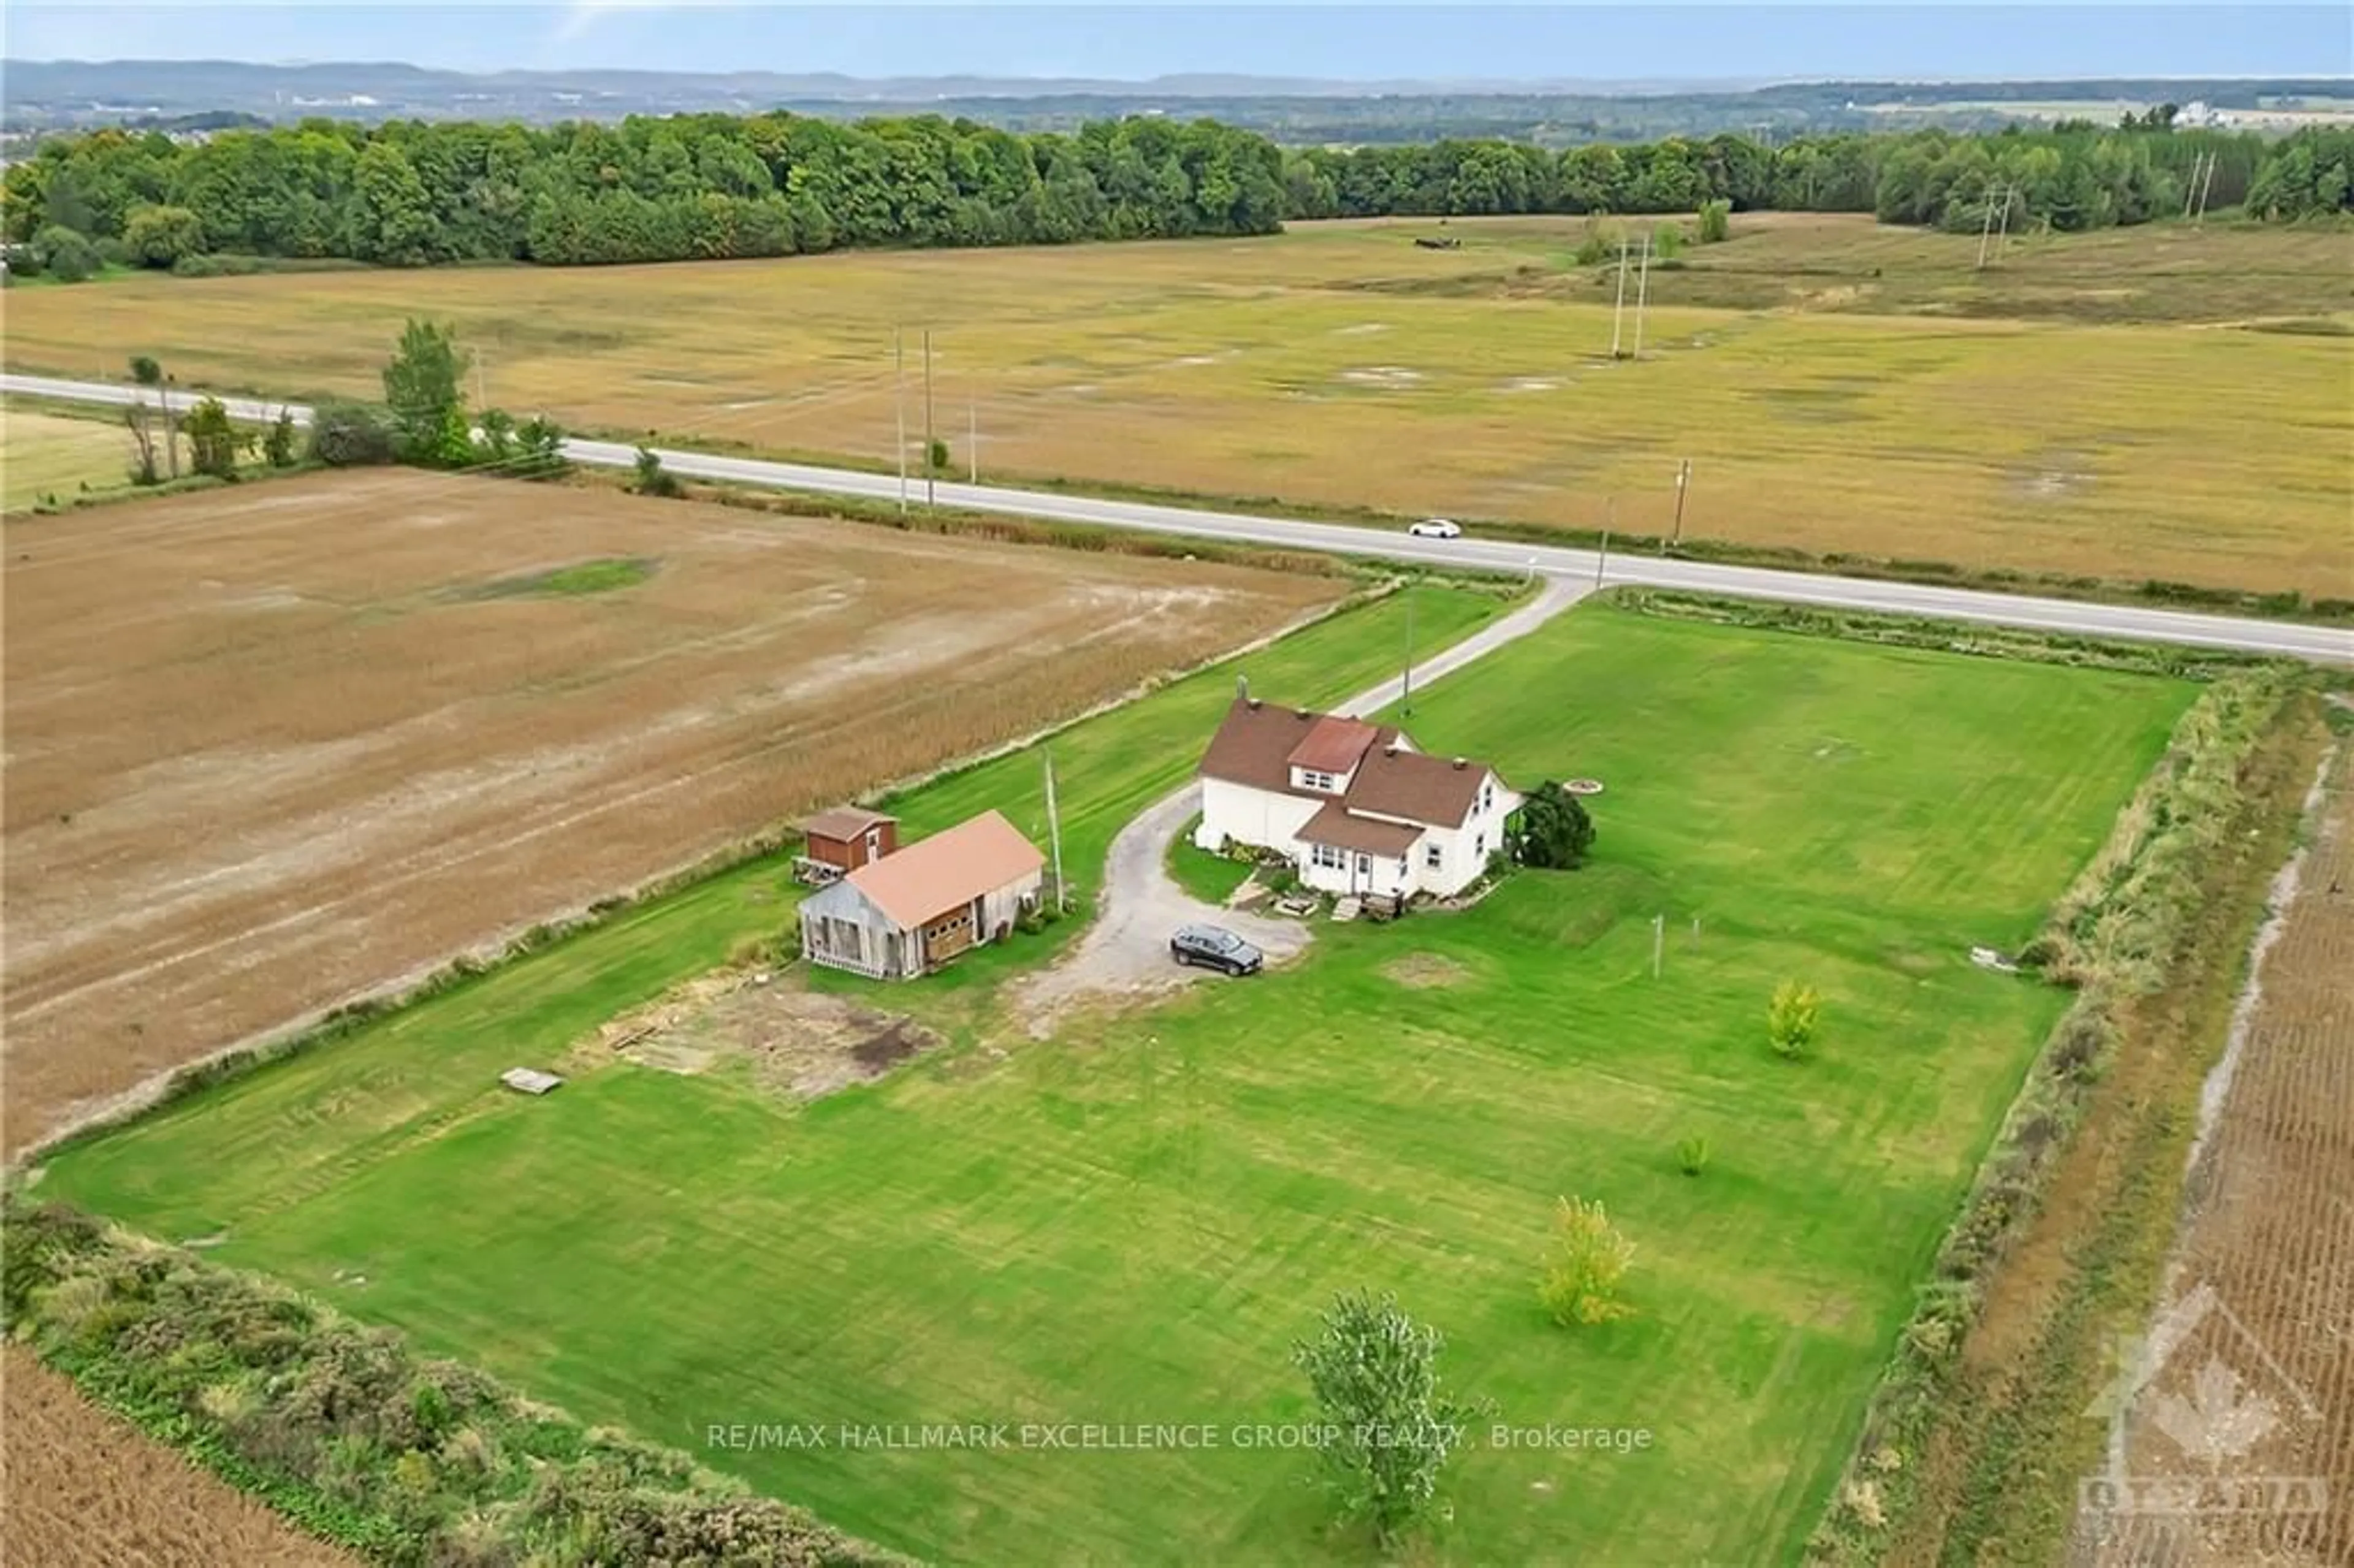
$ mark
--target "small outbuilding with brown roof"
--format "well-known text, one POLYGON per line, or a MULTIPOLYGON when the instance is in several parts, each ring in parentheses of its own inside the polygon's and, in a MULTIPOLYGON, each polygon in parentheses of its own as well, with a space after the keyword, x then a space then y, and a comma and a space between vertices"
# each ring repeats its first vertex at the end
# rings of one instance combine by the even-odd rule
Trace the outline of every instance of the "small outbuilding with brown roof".
POLYGON ((836 873, 847 873, 893 853, 897 846, 897 818, 854 806, 843 806, 818 813, 802 823, 805 839, 804 860, 836 873))
POLYGON ((864 865, 803 901, 801 910, 801 949, 810 961, 878 978, 912 978, 938 966, 960 951, 1004 937, 1024 911, 1036 906, 1042 886, 1044 860, 1039 851, 1000 813, 992 810, 864 865))

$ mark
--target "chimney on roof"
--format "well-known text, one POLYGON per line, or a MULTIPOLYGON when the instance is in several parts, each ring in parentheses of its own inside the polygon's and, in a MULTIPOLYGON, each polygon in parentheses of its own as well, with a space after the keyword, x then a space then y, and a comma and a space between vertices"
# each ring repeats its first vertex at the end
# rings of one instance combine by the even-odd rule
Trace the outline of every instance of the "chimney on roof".
POLYGON ((1303 707, 1296 710, 1296 717, 1302 721, 1307 721, 1315 716, 1310 710, 1303 707))
POLYGON ((1384 748, 1384 757, 1394 758, 1398 756, 1401 748, 1394 738, 1384 748))
POLYGON ((1468 759, 1461 756, 1457 756, 1452 758, 1451 767, 1456 770, 1461 770, 1466 768, 1468 759))

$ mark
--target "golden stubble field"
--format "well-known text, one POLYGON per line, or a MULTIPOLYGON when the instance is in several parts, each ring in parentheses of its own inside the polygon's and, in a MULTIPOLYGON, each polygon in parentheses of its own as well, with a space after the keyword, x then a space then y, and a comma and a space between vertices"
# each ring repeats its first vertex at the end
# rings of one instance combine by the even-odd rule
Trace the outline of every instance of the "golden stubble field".
POLYGON ((933 329, 932 424, 961 475, 977 448, 984 479, 1055 478, 1556 525, 1666 533, 1680 460, 1694 463, 1684 528, 1690 535, 1993 568, 2177 580, 2354 599, 2354 230, 2154 228, 2025 241, 1990 271, 1974 271, 1978 238, 1876 228, 1868 218, 1777 215, 1738 217, 1734 238, 1651 275, 1639 361, 1611 361, 1613 277, 1573 261, 1585 219, 1454 219, 1458 250, 1416 249, 1432 221, 1303 225, 1270 239, 881 254, 618 269, 340 271, 192 281, 151 278, 12 295, 6 359, 12 368, 118 377, 131 352, 156 353, 184 381, 286 394, 367 394, 405 315, 449 319, 481 355, 479 383, 495 403, 605 430, 887 466, 895 461, 894 326, 906 328, 909 442, 925 429, 918 332, 933 329))
POLYGON ((69 1382, 18 1346, 0 1348, 0 1485, 7 1502, 0 1511, 0 1563, 43 1568, 350 1568, 358 1559, 300 1532, 282 1517, 81 1397, 69 1382))
POLYGON ((1009 739, 1291 621, 1344 591, 1340 580, 1199 563, 994 545, 570 488, 390 471, 312 476, 5 524, 7 1147, 16 1150, 159 1073, 663 873, 803 810, 1009 739))

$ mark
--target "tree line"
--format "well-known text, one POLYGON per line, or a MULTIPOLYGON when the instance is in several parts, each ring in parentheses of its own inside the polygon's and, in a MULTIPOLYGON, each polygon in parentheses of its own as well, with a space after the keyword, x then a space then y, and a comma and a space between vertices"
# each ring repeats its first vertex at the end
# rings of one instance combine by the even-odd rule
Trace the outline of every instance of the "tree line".
POLYGON ((2211 209, 2239 206, 2272 220, 2344 212, 2354 201, 2354 132, 2312 129, 2281 140, 2145 122, 2105 130, 2084 122, 1980 136, 1943 132, 1808 136, 1773 147, 1737 134, 1550 149, 1498 139, 1283 152, 1264 137, 1217 123, 1138 117, 1029 135, 933 115, 841 123, 779 111, 557 125, 395 122, 371 128, 327 121, 220 134, 197 146, 114 129, 50 141, 0 179, 0 221, 16 267, 81 276, 110 261, 204 273, 240 258, 342 259, 402 267, 493 260, 564 265, 772 256, 865 247, 978 246, 1272 233, 1286 217, 1690 212, 1702 207, 1872 212, 1887 222, 1968 228, 1999 202, 2018 223, 2084 230, 2179 214, 2197 178, 2211 209))
POLYGON ((320 120, 268 131, 224 132, 197 146, 111 129, 49 142, 0 181, 6 238, 41 249, 41 236, 58 230, 137 264, 171 268, 207 255, 341 259, 398 266, 500 260, 557 265, 787 255, 855 247, 991 245, 1274 232, 1282 219, 1281 154, 1264 139, 1206 121, 1182 124, 1151 117, 1087 124, 1074 135, 1013 132, 930 115, 847 125, 781 112, 751 116, 701 115, 532 128, 517 124, 395 122, 372 128, 320 120))
POLYGON ((1503 214, 1649 214, 1691 212, 1718 200, 1734 209, 1871 212, 1885 222, 1956 228, 1976 228, 1990 207, 2009 206, 2011 220, 2073 231, 2137 223, 2181 212, 2196 166, 2213 159, 2212 180, 2200 176, 2209 209, 2244 205, 2257 217, 2286 220, 2347 211, 2354 132, 2312 129, 2272 143, 2252 133, 2170 129, 2161 121, 2105 130, 2079 121, 2036 132, 2015 127, 1989 136, 1938 131, 1801 137, 1774 147, 1734 134, 1627 145, 1596 143, 1557 153, 1521 143, 1447 140, 1422 145, 1300 150, 1285 157, 1286 216, 1300 217, 1503 214))

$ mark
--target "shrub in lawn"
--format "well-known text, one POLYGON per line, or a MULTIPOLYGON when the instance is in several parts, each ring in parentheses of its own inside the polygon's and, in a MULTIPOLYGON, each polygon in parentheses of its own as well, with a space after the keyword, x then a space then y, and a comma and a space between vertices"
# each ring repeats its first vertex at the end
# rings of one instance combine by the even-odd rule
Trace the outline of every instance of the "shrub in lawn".
POLYGON ((634 491, 640 494, 663 498, 677 498, 683 493, 680 482, 664 466, 660 454, 649 447, 642 445, 636 449, 634 491))
POLYGON ((1720 198, 1703 203, 1699 209, 1698 239, 1703 245, 1722 242, 1729 238, 1729 221, 1730 203, 1720 198))
POLYGON ((1370 1521, 1378 1540, 1386 1546, 1430 1506, 1439 1476, 1465 1428, 1489 1412, 1486 1402, 1458 1397, 1440 1387, 1436 1362, 1444 1342, 1436 1330, 1417 1323, 1400 1309, 1394 1297, 1353 1292, 1340 1295, 1323 1316, 1318 1338, 1295 1343, 1292 1360, 1307 1375, 1324 1423, 1339 1437, 1319 1450, 1331 1472, 1330 1486, 1343 1514, 1370 1521))
POLYGON ((368 405, 343 400, 327 400, 314 408, 310 439, 310 457, 324 465, 337 467, 388 463, 394 459, 393 436, 384 415, 368 405))
POLYGON ((262 438, 262 448, 265 459, 271 468, 285 468, 294 465, 298 456, 298 431, 290 411, 283 409, 262 438))
POLYGON ((1688 1176, 1697 1177, 1705 1170, 1711 1157, 1711 1148, 1707 1138, 1695 1135, 1680 1139, 1676 1147, 1676 1157, 1679 1169, 1688 1176))
POLYGON ((210 397, 200 400, 187 416, 182 430, 190 446, 191 466, 196 473, 227 480, 235 480, 239 456, 252 445, 253 437, 234 427, 222 402, 210 397))
POLYGON ((1572 869, 1583 862, 1596 833, 1589 812, 1580 800, 1565 792, 1556 781, 1548 779, 1531 793, 1518 813, 1518 826, 1511 841, 1514 854, 1522 864, 1543 868, 1572 869))
POLYGON ((1619 1291, 1634 1254, 1634 1245, 1610 1223, 1601 1201, 1564 1197, 1558 1202, 1553 1232, 1539 1282, 1539 1298, 1554 1321, 1565 1327, 1596 1324, 1631 1316, 1633 1308, 1619 1298, 1619 1291))
POLYGON ((1820 999, 1814 988, 1786 980, 1776 989, 1768 1008, 1768 1041, 1775 1053, 1785 1059, 1797 1059, 1808 1053, 1819 1027, 1820 999))

